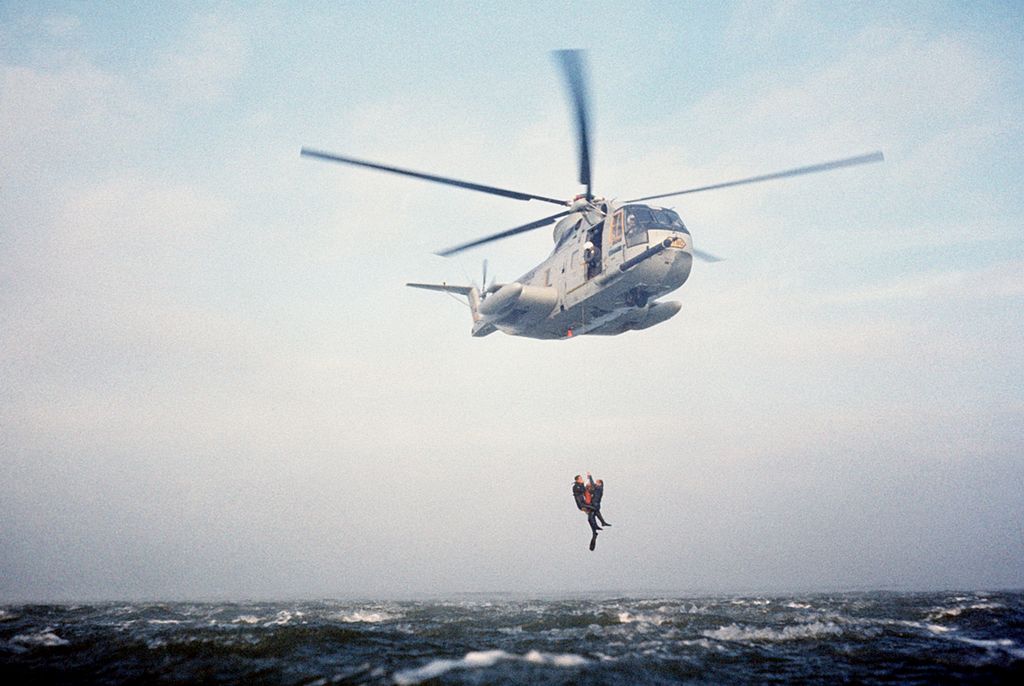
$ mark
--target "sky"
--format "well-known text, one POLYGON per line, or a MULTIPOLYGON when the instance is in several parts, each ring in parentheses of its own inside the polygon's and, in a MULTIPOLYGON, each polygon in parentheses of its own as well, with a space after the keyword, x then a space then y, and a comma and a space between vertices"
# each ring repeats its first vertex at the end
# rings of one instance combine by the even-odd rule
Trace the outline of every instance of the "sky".
POLYGON ((0 602, 125 599, 394 598, 467 593, 762 592, 1024 588, 1024 200, 1024 9, 1016 2, 756 2, 723 3, 258 3, 2 3, 0 10, 0 602), (683 309, 664 325, 619 336, 540 341, 496 335, 474 340, 468 309, 442 294, 407 289, 405 281, 466 283, 479 278, 483 258, 499 281, 513 280, 551 252, 551 234, 543 229, 445 259, 432 251, 548 215, 549 207, 299 158, 304 146, 532 193, 570 198, 581 190, 569 102, 551 50, 587 49, 594 191, 609 198, 638 197, 882 150, 885 163, 665 200, 683 216, 698 247, 727 259, 699 264, 674 298, 683 309), (603 512, 612 525, 589 552, 589 529, 570 499, 571 477, 588 470, 607 482, 603 512))

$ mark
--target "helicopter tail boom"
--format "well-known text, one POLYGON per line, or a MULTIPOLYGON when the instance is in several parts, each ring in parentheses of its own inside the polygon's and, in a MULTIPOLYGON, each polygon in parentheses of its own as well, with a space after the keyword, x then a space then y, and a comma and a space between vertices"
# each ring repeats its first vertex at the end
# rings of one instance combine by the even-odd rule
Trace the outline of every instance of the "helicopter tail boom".
POLYGON ((476 286, 465 286, 445 284, 406 283, 406 286, 420 289, 451 293, 466 297, 471 311, 474 324, 472 335, 478 337, 492 333, 497 330, 493 325, 483 321, 479 309, 482 301, 480 293, 476 286))
POLYGON ((472 291, 477 290, 473 287, 467 286, 450 285, 445 283, 441 284, 406 283, 406 286, 421 289, 455 293, 461 295, 468 297, 472 291))

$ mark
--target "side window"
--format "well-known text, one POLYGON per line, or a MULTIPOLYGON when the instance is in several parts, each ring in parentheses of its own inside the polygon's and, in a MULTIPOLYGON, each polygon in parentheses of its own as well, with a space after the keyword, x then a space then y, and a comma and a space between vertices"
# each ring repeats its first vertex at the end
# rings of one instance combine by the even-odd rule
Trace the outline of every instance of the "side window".
POLYGON ((624 216, 621 210, 614 215, 613 219, 611 235, 611 242, 616 243, 622 240, 623 236, 624 216))

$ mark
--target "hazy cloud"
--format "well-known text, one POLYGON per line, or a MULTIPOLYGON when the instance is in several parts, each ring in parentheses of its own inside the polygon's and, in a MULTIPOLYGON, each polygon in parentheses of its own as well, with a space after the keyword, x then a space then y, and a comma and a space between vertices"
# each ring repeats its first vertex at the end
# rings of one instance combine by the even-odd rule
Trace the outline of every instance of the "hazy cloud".
MULTIPOLYGON (((675 45, 629 45, 629 63, 606 59, 609 81, 631 87, 595 102, 597 190, 630 198, 883 148, 885 164, 677 200, 698 245, 728 259, 695 267, 675 320, 638 334, 557 342, 469 337, 469 311, 441 295, 405 290, 405 280, 474 280, 486 254, 500 279, 513 279, 551 249, 547 230, 451 261, 429 251, 542 216, 548 209, 298 158, 302 144, 545 195, 575 192, 575 149, 557 72, 543 55, 549 87, 534 97, 516 91, 527 79, 481 84, 466 55, 443 50, 460 35, 426 36, 401 13, 379 34, 366 7, 348 5, 296 24, 217 14, 176 17, 169 37, 122 66, 98 61, 88 17, 37 19, 33 31, 85 42, 0 56, 0 142, 4 220, 0 225, 0 478, 9 486, 0 506, 0 596, 7 598, 380 594, 465 590, 693 589, 1020 584, 1021 373, 1020 199, 1009 191, 1019 170, 998 154, 1021 138, 1012 93, 1022 74, 977 36, 936 20, 837 24, 810 5, 750 3, 731 10, 720 59, 755 65, 694 89, 695 101, 668 92, 655 108, 642 95, 636 71, 675 45), (587 467, 610 483, 607 507, 623 523, 602 540, 600 578, 581 580, 586 531, 568 496, 568 479, 587 467), (813 53, 785 52, 786 39, 826 30, 837 35, 813 53), (410 85, 401 37, 432 45, 410 85), (306 64, 331 66, 313 99, 300 78, 306 64)), ((667 12, 665 36, 688 27, 685 16, 667 12)))
POLYGON ((227 17, 216 14, 209 14, 194 17, 187 23, 182 38, 158 58, 154 76, 166 86, 177 99, 184 102, 212 103, 226 98, 233 83, 242 72, 250 55, 250 39, 246 30, 238 23, 227 17))

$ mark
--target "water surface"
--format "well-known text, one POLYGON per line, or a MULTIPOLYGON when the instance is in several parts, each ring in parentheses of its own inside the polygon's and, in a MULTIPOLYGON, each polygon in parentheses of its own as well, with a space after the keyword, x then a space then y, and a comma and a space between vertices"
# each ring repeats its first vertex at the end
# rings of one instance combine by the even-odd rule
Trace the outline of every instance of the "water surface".
POLYGON ((129 603, 6 606, 0 609, 0 678, 3 682, 120 684, 125 683, 313 684, 528 683, 558 684, 789 683, 1024 683, 1024 593, 966 592, 933 594, 867 593, 770 596, 604 597, 549 599, 463 597, 458 599, 393 602, 129 603))

